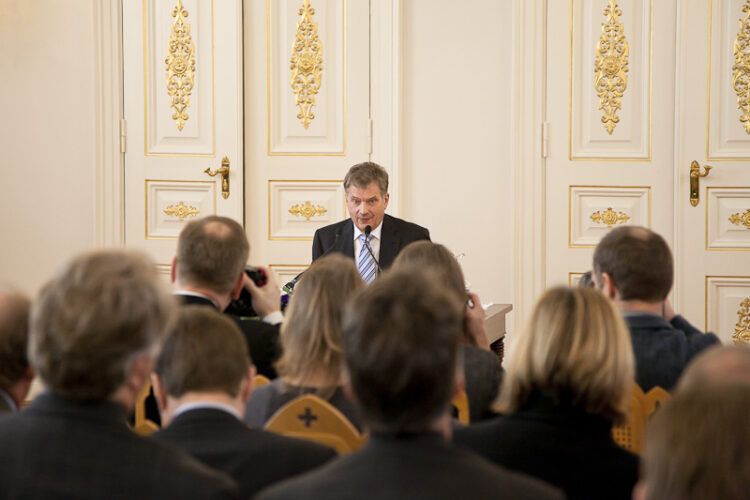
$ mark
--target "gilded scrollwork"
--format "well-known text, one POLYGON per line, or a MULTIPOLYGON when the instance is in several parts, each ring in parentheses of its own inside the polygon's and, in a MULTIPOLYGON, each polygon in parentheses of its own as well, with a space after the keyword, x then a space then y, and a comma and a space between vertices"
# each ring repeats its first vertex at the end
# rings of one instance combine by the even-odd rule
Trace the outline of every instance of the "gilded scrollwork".
POLYGON ((304 217, 308 222, 314 215, 322 215, 326 213, 327 209, 320 205, 315 205, 314 207, 310 201, 307 201, 303 204, 296 204, 291 207, 288 212, 298 217, 304 217))
POLYGON ((621 224, 627 222, 631 217, 623 212, 614 212, 611 207, 608 207, 606 211, 597 211, 591 214, 590 219, 594 222, 600 224, 606 224, 608 228, 610 228, 617 224, 621 224))
POLYGON ((735 330, 732 337, 735 344, 750 344, 750 298, 745 298, 740 304, 740 308, 737 312, 738 316, 738 320, 735 326, 735 330))
POLYGON ((171 118, 176 121, 177 127, 181 132, 185 122, 189 117, 187 110, 190 104, 190 97, 194 84, 194 75, 196 68, 195 50, 190 31, 190 25, 185 21, 189 13, 183 8, 181 0, 178 0, 172 14, 175 19, 171 26, 171 33, 168 44, 168 55, 165 60, 167 73, 166 78, 166 86, 170 101, 170 106, 175 110, 171 118))
POLYGON ((742 12, 746 14, 744 18, 739 20, 740 28, 733 45, 734 63, 732 67, 733 73, 733 87, 737 95, 738 101, 738 108, 740 111, 740 121, 743 125, 747 133, 750 134, 750 0, 747 0, 747 2, 742 8, 742 12))
POLYGON ((619 18, 623 13, 614 0, 610 0, 609 4, 604 11, 605 21, 602 25, 602 34, 598 43, 596 53, 594 87, 600 100, 599 109, 605 111, 601 120, 610 136, 620 119, 616 112, 622 108, 621 100, 627 87, 628 78, 627 74, 628 70, 629 46, 624 33, 624 27, 619 18))
POLYGON ((299 9, 298 14, 302 16, 297 25, 297 31, 293 46, 291 60, 291 87, 296 96, 296 104, 299 109, 297 116, 306 130, 315 116, 313 109, 315 105, 316 95, 319 91, 322 81, 323 60, 322 45, 318 35, 318 23, 313 21, 312 17, 315 13, 308 0, 304 0, 303 7, 299 9))
POLYGON ((750 209, 748 209, 743 213, 737 213, 730 215, 729 220, 732 224, 739 225, 743 225, 750 230, 750 209))
POLYGON ((191 206, 187 206, 181 201, 176 205, 170 205, 166 207, 163 211, 166 215, 178 217, 182 221, 188 217, 194 217, 199 214, 199 210, 195 207, 191 206))

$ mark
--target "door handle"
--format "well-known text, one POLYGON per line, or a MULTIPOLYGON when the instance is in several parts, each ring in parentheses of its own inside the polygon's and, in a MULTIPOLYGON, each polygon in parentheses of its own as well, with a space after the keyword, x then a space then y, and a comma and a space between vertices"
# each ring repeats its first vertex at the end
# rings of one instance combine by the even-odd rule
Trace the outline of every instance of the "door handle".
POLYGON ((704 172, 701 173, 700 168, 700 164, 696 161, 692 161, 690 168, 690 204, 693 206, 697 206, 699 202, 699 198, 700 178, 708 175, 712 167, 708 165, 704 165, 704 172))
POLYGON ((222 184, 222 197, 226 200, 229 196, 229 184, 230 162, 227 156, 224 156, 221 163, 221 168, 220 168, 212 172, 209 166, 204 172, 213 177, 217 175, 217 174, 221 174, 222 184))

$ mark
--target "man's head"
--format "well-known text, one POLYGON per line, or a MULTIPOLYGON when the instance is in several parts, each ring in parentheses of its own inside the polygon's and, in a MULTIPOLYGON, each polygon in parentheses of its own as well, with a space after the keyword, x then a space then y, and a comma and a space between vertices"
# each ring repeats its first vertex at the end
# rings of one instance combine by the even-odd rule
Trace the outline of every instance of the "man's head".
POLYGON ((357 228, 363 232, 368 224, 373 229, 377 228, 382 222, 389 201, 388 186, 388 174, 381 166, 372 162, 365 162, 352 166, 344 178, 344 185, 348 210, 351 218, 357 228))
POLYGON ((722 346, 708 349, 702 352, 688 364, 680 378, 677 391, 682 390, 699 384, 717 382, 736 382, 750 384, 750 348, 746 346, 722 346))
POLYGON ((462 382, 457 354, 463 309, 457 305, 454 295, 443 289, 435 278, 413 269, 389 272, 354 298, 345 311, 343 325, 345 363, 349 384, 366 423, 373 433, 423 432, 435 429, 447 415, 455 390, 462 382))
POLYGON ((598 287, 604 289, 607 294, 621 301, 639 301, 649 303, 656 303, 665 300, 671 288, 673 281, 673 261, 671 252, 666 242, 660 235, 644 227, 624 226, 613 230, 602 239, 597 246, 593 257, 594 276, 598 287))
POLYGON ((29 360, 46 386, 56 394, 77 401, 101 401, 112 399, 129 408, 147 380, 154 354, 171 322, 176 308, 173 298, 162 285, 152 261, 143 254, 131 251, 111 250, 86 253, 72 260, 46 285, 32 308, 29 343, 29 360))
POLYGON ((0 389, 10 395, 18 407, 22 403, 29 389, 33 375, 27 356, 30 301, 24 296, 16 293, 0 290, 0 389))
POLYGON ((249 253, 249 244, 243 228, 235 221, 229 218, 220 216, 210 216, 200 219, 194 220, 185 225, 179 236, 176 259, 173 265, 173 280, 177 280, 178 286, 205 289, 222 295, 238 293, 242 286, 242 277, 249 253))
POLYGON ((733 383, 715 383, 698 385, 679 392, 655 413, 647 428, 646 443, 641 465, 641 480, 634 493, 634 498, 659 499, 695 499, 718 498, 729 500, 746 499, 750 490, 750 426, 748 422, 748 409, 750 405, 750 385, 733 383))

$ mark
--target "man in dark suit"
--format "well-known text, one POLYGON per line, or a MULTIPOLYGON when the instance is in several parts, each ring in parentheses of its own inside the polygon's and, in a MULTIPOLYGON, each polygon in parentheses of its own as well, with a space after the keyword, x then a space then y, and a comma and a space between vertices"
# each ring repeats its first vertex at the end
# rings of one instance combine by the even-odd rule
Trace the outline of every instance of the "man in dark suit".
POLYGON ((388 273, 358 295, 347 308, 343 322, 343 337, 347 389, 351 393, 372 436, 364 448, 302 476, 273 486, 260 494, 259 499, 318 499, 464 498, 483 499, 562 498, 561 492, 528 477, 510 472, 450 443, 451 428, 450 407, 452 397, 463 385, 463 372, 458 352, 459 336, 463 323, 463 307, 433 276, 426 276, 415 269, 399 269, 388 273))
POLYGON ((657 385, 668 391, 672 389, 686 365, 694 356, 706 347, 721 343, 713 333, 704 334, 693 326, 682 316, 675 314, 667 297, 673 284, 673 261, 671 252, 665 240, 659 235, 648 229, 641 227, 623 226, 608 233, 598 244, 594 254, 593 263, 594 279, 598 288, 609 297, 620 311, 630 330, 636 365, 636 381, 645 392, 657 385))
POLYGON ((44 288, 32 309, 29 339, 29 360, 49 392, 38 396, 26 410, 0 419, 0 498, 144 498, 161 500, 167 498, 236 498, 236 485, 232 479, 209 468, 171 447, 139 437, 126 424, 126 412, 131 410, 149 375, 155 353, 176 309, 173 298, 163 287, 152 261, 140 253, 121 251, 100 251, 76 257, 44 288))
POLYGON ((188 306, 182 308, 176 328, 167 339, 157 360, 153 380, 155 391, 166 427, 151 436, 155 439, 177 446, 204 463, 235 478, 240 486, 240 498, 249 498, 262 488, 280 480, 308 471, 335 457, 335 452, 331 449, 311 442, 295 439, 248 427, 243 422, 245 405, 250 395, 254 371, 247 354, 244 339, 236 324, 225 316, 206 307, 188 306))
POLYGON ((313 238, 312 261, 329 252, 338 252, 355 259, 360 268, 360 273, 368 284, 379 274, 380 270, 388 268, 402 248, 414 241, 430 239, 428 229, 385 214, 389 199, 388 188, 388 173, 380 166, 371 162, 365 162, 352 166, 344 178, 344 186, 350 219, 329 225, 317 230, 313 238), (374 256, 375 262, 369 261, 368 245, 374 256))
POLYGON ((0 414, 18 411, 29 391, 34 374, 28 362, 27 352, 30 301, 24 296, 17 293, 0 290, 0 414))

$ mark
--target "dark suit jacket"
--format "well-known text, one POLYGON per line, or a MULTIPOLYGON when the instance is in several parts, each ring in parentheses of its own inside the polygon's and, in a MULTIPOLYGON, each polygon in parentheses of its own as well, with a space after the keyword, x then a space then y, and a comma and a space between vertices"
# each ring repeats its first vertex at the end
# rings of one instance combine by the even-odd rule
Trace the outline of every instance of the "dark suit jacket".
POLYGON ((656 314, 642 313, 644 314, 625 315, 624 318, 629 328, 635 357, 636 373, 636 382, 646 392, 657 385, 669 391, 673 388, 686 365, 697 353, 710 346, 720 344, 719 339, 712 333, 704 334, 692 326, 680 315, 675 316, 670 323, 656 314))
POLYGON ((77 498, 107 499, 230 498, 236 498, 237 491, 235 482, 228 477, 212 470, 185 454, 165 445, 139 437, 126 426, 125 410, 113 402, 79 404, 51 394, 44 394, 37 397, 29 408, 19 413, 0 418, 0 499, 22 498, 51 499, 77 498))
POLYGON ((219 409, 194 409, 179 415, 165 428, 153 434, 152 438, 178 447, 209 466, 233 477, 240 484, 240 498, 248 498, 270 484, 302 473, 319 466, 336 456, 334 450, 314 443, 249 428, 232 415, 219 409))
MULTIPOLYGON (((392 216, 385 214, 382 225, 379 259, 381 270, 390 267, 399 251, 413 241, 430 240, 429 231, 425 228, 392 216)), ((326 226, 317 230, 314 235, 312 250, 312 260, 315 260, 327 252, 339 252, 354 259, 354 227, 351 218, 346 220, 326 226)))
POLYGON ((11 406, 8 400, 13 401, 9 394, 0 389, 0 414, 7 413, 11 413, 16 411, 15 406, 11 406))
POLYGON ((503 374, 503 370, 497 356, 493 353, 468 344, 462 344, 461 349, 464 359, 465 390, 469 401, 470 420, 472 424, 496 416, 491 409, 491 405, 497 397, 503 374))
POLYGON ((532 395, 528 404, 518 412, 476 425, 455 430, 454 443, 468 447, 497 464, 534 476, 563 489, 569 499, 630 499, 633 487, 638 479, 638 457, 617 446, 611 435, 611 423, 602 417, 588 414, 579 408, 568 405, 556 405, 551 398, 536 393, 532 395))
POLYGON ((261 493, 258 498, 264 500, 291 499, 392 499, 396 498, 423 499, 501 499, 505 498, 520 499, 564 498, 560 492, 536 480, 496 467, 475 454, 452 445, 436 434, 419 434, 404 436, 373 436, 362 450, 342 457, 321 468, 294 479, 275 485, 261 493))

